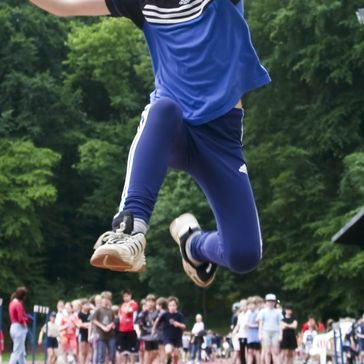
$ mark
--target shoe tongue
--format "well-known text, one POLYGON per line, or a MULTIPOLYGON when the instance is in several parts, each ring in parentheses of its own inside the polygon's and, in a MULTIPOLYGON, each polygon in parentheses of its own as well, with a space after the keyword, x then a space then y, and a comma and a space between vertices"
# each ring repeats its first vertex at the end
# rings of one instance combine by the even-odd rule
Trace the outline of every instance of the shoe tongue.
POLYGON ((118 230, 116 229, 121 229, 126 234, 130 235, 132 232, 134 228, 134 221, 133 214, 130 212, 126 211, 122 211, 115 217, 112 223, 113 232, 114 231, 118 230))

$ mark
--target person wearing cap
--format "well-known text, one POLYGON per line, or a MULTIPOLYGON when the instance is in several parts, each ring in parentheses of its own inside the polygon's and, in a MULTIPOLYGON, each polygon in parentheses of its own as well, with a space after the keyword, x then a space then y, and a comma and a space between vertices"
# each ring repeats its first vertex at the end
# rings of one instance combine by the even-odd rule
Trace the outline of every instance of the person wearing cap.
POLYGON ((230 328, 232 331, 237 324, 238 318, 238 317, 240 306, 240 302, 234 302, 232 306, 232 314, 230 322, 230 328))
POLYGON ((56 322, 56 316, 57 316, 56 312, 52 311, 49 316, 48 326, 47 328, 45 324, 42 328, 39 334, 38 343, 40 346, 43 342, 43 337, 46 333, 45 345, 47 352, 47 364, 55 364, 57 361, 57 355, 56 351, 58 347, 58 340, 60 333, 59 327, 56 322))
POLYGON ((281 310, 275 308, 275 306, 277 299, 275 294, 270 293, 265 296, 266 305, 259 313, 257 319, 259 323, 259 336, 262 343, 262 351, 263 359, 266 363, 270 363, 271 357, 274 364, 279 364, 279 345, 281 337, 281 321, 283 317, 281 310))

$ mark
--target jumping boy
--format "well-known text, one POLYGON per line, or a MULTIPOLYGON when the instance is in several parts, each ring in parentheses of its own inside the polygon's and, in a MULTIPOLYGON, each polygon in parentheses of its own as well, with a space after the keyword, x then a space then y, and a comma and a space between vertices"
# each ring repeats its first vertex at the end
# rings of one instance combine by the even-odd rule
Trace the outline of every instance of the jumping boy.
POLYGON ((170 229, 172 236, 179 246, 185 273, 199 286, 206 287, 211 284, 215 276, 217 266, 223 266, 234 272, 242 274, 254 270, 261 258, 262 246, 258 217, 245 162, 242 153, 242 122, 243 112, 240 101, 243 95, 270 82, 269 75, 260 62, 251 42, 249 29, 244 18, 242 0, 31 0, 35 5, 58 16, 102 15, 123 16, 128 18, 143 31, 148 44, 155 76, 155 89, 151 96, 151 102, 144 110, 138 131, 130 149, 126 177, 119 210, 112 222, 112 230, 101 235, 96 243, 91 262, 93 266, 118 271, 138 272, 145 268, 145 236, 158 193, 169 167, 185 171, 192 176, 202 189, 208 200, 216 219, 217 231, 203 232, 193 214, 184 214, 172 222, 170 229))

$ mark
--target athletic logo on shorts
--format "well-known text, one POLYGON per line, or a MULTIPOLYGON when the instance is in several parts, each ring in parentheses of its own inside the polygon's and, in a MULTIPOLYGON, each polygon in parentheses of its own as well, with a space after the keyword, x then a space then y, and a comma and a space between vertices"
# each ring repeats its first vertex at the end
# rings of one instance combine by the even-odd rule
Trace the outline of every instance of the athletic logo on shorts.
POLYGON ((247 174, 247 169, 246 164, 244 164, 239 168, 239 172, 246 174, 247 174))

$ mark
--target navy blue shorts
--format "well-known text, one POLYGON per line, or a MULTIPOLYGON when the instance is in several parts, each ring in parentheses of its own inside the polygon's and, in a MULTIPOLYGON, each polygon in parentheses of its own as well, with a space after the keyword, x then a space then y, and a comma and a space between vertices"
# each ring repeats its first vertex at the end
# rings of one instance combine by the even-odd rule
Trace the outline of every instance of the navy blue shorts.
POLYGON ((161 98, 146 107, 129 153, 127 173, 119 211, 127 210, 133 212, 134 216, 148 223, 160 189, 169 167, 184 171, 193 178, 205 194, 216 220, 217 230, 203 233, 192 240, 191 252, 194 258, 200 261, 209 261, 228 268, 237 273, 245 273, 255 269, 260 260, 262 252, 262 244, 258 217, 256 207, 242 150, 242 128, 243 110, 234 108, 225 115, 197 126, 190 125, 182 119, 182 111, 174 101, 166 98, 161 98))
POLYGON ((180 338, 165 338, 164 341, 164 345, 170 344, 171 345, 174 347, 178 348, 182 347, 182 339, 180 338))
POLYGON ((55 349, 58 348, 58 341, 56 337, 49 337, 49 335, 46 339, 46 348, 49 349, 47 348, 51 348, 55 349))

